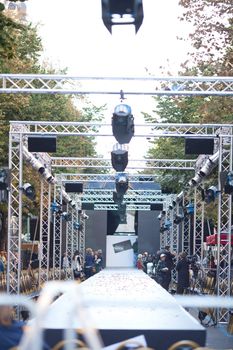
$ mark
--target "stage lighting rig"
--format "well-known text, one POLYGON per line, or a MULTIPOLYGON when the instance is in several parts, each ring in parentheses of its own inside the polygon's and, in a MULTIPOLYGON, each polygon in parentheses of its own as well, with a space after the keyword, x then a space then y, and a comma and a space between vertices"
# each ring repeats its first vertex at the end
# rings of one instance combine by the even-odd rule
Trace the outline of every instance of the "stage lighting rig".
POLYGON ((190 202, 189 204, 185 206, 187 215, 190 215, 194 213, 194 204, 190 202))
POLYGON ((210 186, 205 192, 205 202, 208 204, 212 202, 214 202, 217 197, 219 192, 221 192, 214 186, 210 186))
POLYGON ((143 7, 142 0, 102 0, 102 19, 104 24, 110 33, 112 33, 112 25, 134 25, 136 33, 139 29, 143 21, 143 7))
POLYGON ((54 213, 59 213, 57 214, 61 213, 60 214, 62 213, 61 209, 61 205, 56 202, 57 201, 55 201, 51 203, 51 207, 50 208, 53 214, 54 213))
POLYGON ((78 222, 74 222, 73 225, 73 227, 75 230, 79 230, 80 228, 80 223, 78 222))
POLYGON ((111 153, 111 159, 112 167, 113 167, 115 171, 120 172, 124 171, 127 166, 128 162, 128 151, 126 150, 119 149, 117 150, 113 150, 111 153))
POLYGON ((71 221, 72 217, 71 219, 71 214, 70 214, 66 212, 62 212, 61 215, 62 219, 67 222, 70 221, 71 221))
POLYGON ((182 201, 184 196, 184 192, 182 191, 177 195, 176 199, 176 203, 178 203, 178 204, 182 201))
POLYGON ((195 178, 192 178, 189 182, 190 187, 195 187, 201 183, 202 182, 203 176, 200 175, 200 173, 198 173, 193 177, 195 178))
POLYGON ((168 231, 172 225, 172 222, 169 220, 165 220, 164 225, 164 226, 168 231))
POLYGON ((118 209, 119 219, 121 224, 127 224, 126 206, 127 205, 122 203, 118 205, 118 209))
POLYGON ((233 171, 232 171, 228 173, 226 178, 226 182, 224 188, 225 195, 226 194, 233 194, 233 171))
POLYGON ((166 213, 166 211, 164 210, 162 211, 161 211, 159 215, 157 217, 158 220, 160 220, 165 217, 166 213))
POLYGON ((119 143, 120 144, 128 144, 133 136, 134 134, 134 118, 131 111, 131 107, 125 104, 120 104, 115 107, 114 112, 112 118, 112 131, 114 136, 119 143))
POLYGON ((124 199, 124 195, 118 193, 114 191, 113 194, 113 199, 114 203, 119 204, 121 204, 122 203, 124 199))
POLYGON ((28 198, 33 201, 34 199, 35 201, 36 195, 35 190, 34 186, 33 186, 29 183, 25 183, 22 188, 24 195, 28 198))
POLYGON ((129 186, 129 182, 128 177, 125 173, 118 173, 116 176, 115 182, 116 192, 120 195, 124 195, 127 191, 129 186))
POLYGON ((177 225, 181 223, 184 219, 184 215, 182 214, 177 214, 175 217, 174 222, 173 220, 174 224, 176 224, 177 225))

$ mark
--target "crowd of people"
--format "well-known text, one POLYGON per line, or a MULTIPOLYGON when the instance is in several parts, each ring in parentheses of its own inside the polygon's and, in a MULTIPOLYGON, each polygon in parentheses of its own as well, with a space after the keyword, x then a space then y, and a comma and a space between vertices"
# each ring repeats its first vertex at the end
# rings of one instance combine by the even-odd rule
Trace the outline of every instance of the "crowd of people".
POLYGON ((102 270, 104 266, 102 252, 102 250, 100 249, 96 251, 90 248, 87 248, 85 253, 84 262, 78 250, 75 251, 72 258, 72 261, 70 261, 67 255, 67 253, 64 253, 62 259, 62 269, 65 271, 71 268, 72 270, 73 275, 74 279, 79 280, 87 279, 88 278, 92 276, 102 270))
POLYGON ((136 267, 141 270, 142 270, 159 283, 164 289, 169 290, 178 294, 185 294, 189 292, 191 285, 197 280, 198 274, 201 268, 208 269, 213 275, 216 274, 216 265, 214 255, 208 254, 203 261, 202 263, 197 255, 193 256, 189 256, 184 252, 177 254, 170 251, 170 246, 166 246, 153 255, 149 254, 146 252, 137 255, 136 263, 136 267), (174 284, 172 284, 172 276, 176 275, 175 282, 176 288, 174 291, 174 284))

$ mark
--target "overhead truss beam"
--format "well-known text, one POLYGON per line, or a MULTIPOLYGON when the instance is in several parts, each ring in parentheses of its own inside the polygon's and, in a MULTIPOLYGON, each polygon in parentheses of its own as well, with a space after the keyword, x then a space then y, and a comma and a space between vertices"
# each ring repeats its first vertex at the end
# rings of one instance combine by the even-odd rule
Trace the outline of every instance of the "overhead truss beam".
MULTIPOLYGON (((115 184, 115 174, 86 174, 82 173, 80 174, 64 173, 62 174, 56 174, 56 180, 59 182, 73 181, 88 182, 96 182, 101 183, 101 188, 99 189, 104 189, 105 183, 108 182, 114 182, 115 184)), ((150 182, 152 183, 159 177, 153 174, 128 174, 129 181, 130 183, 139 182, 147 183, 150 182), (147 180, 150 179, 150 181, 147 180)))
MULTIPOLYGON (((146 203, 152 203, 163 202, 167 196, 167 195, 160 193, 156 193, 156 191, 144 191, 127 191, 127 192, 124 196, 124 202, 128 204, 133 203, 137 203, 137 204, 141 203, 145 204, 146 203)), ((113 202, 113 191, 108 191, 108 192, 103 190, 104 193, 99 192, 95 191, 92 193, 88 195, 84 190, 84 192, 81 197, 82 203, 109 203, 113 202)))
MULTIPOLYGON (((118 205, 109 203, 98 203, 94 204, 94 210, 119 210, 118 205)), ((126 210, 128 211, 132 211, 137 210, 147 211, 151 210, 150 205, 148 204, 127 204, 126 206, 126 210)))
POLYGON ((166 96, 183 95, 193 96, 191 95, 212 96, 216 95, 221 96, 233 96, 233 77, 194 77, 190 76, 168 77, 78 77, 63 75, 14 74, 0 74, 0 93, 6 93, 53 94, 73 94, 82 95, 99 94, 118 95, 122 89, 126 95, 161 95, 166 96))
MULTIPOLYGON (((128 167, 127 165, 127 170, 130 169, 153 169, 182 170, 195 170, 196 160, 188 160, 164 159, 166 160, 160 159, 137 159, 133 160, 129 160, 128 167)), ((54 168, 91 168, 108 169, 112 169, 111 159, 95 158, 85 158, 51 157, 51 166, 54 168)))
MULTIPOLYGON (((32 135, 69 136, 88 136, 92 137, 103 136, 113 137, 111 124, 96 122, 47 122, 39 121, 35 122, 27 121, 12 121, 10 124, 10 132, 13 133, 28 135, 34 134, 32 135)), ((190 138, 194 136, 203 137, 210 137, 215 138, 226 135, 226 130, 233 126, 230 124, 185 124, 179 123, 175 124, 163 123, 148 123, 146 124, 136 124, 134 137, 154 138, 161 137, 181 137, 190 138)))

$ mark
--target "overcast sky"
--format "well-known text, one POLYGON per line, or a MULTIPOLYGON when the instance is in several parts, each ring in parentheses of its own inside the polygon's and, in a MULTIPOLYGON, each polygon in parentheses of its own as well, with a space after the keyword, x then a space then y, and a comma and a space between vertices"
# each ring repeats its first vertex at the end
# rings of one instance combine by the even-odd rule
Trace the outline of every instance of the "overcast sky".
MULTIPOLYGON (((27 4, 28 19, 34 23, 39 23, 39 33, 42 38, 44 49, 42 59, 52 64, 53 67, 68 69, 68 74, 79 76, 146 76, 148 71, 154 75, 161 75, 161 66, 165 67, 165 71, 169 71, 175 76, 179 68, 179 64, 185 60, 189 47, 187 43, 177 40, 177 36, 187 36, 190 27, 177 19, 181 11, 177 0, 143 0, 144 20, 136 36, 134 26, 114 26, 112 36, 103 24, 101 16, 101 0, 29 0, 27 4)), ((136 124, 143 121, 140 111, 150 112, 154 105, 150 97, 129 97, 125 101, 132 106, 136 124)), ((111 122, 111 112, 116 104, 120 102, 118 97, 105 96, 92 97, 95 103, 107 103, 109 109, 106 115, 106 122, 111 122)), ((146 146, 143 140, 134 139, 130 144, 130 149, 137 150, 138 159, 143 156, 146 146)))

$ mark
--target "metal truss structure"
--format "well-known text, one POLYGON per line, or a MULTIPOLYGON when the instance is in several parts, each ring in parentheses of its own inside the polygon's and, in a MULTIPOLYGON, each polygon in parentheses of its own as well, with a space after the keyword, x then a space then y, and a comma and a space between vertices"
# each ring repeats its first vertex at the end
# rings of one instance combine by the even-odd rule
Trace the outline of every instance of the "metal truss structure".
MULTIPOLYGON (((63 227, 62 222, 62 217, 55 212, 53 212, 53 279, 61 279, 61 272, 62 244, 62 231, 63 227)), ((58 185, 54 185, 54 194, 53 198, 56 203, 62 203, 62 196, 61 187, 58 183, 58 185)))
MULTIPOLYGON (((74 173, 63 173, 61 174, 57 174, 56 178, 57 178, 58 181, 63 182, 70 181, 68 182, 74 181, 83 182, 85 188, 85 183, 98 183, 102 185, 102 189, 104 190, 105 188, 105 184, 108 183, 115 183, 115 174, 88 174, 82 173, 78 174, 74 173)), ((150 174, 128 174, 130 184, 133 186, 133 183, 143 182, 144 184, 146 181, 150 181, 153 183, 158 177, 158 175, 150 174)))
MULTIPOLYGON (((124 196, 124 203, 129 204, 135 204, 156 203, 158 202, 162 203, 166 197, 166 195, 161 193, 161 191, 155 190, 128 190, 126 194, 124 196)), ((113 191, 111 190, 102 190, 96 189, 98 190, 84 190, 81 199, 82 203, 99 203, 97 204, 104 203, 114 203, 113 198, 113 191)))
MULTIPOLYGON (((20 75, 2 74, 0 78, 0 93, 91 94, 119 94, 122 89, 126 95, 157 95, 174 96, 182 95, 197 96, 233 96, 233 77, 194 77, 142 78, 85 78, 51 75, 20 75)), ((23 154, 28 135, 85 136, 101 137, 106 136, 112 136, 110 129, 111 125, 103 123, 61 122, 33 122, 13 121, 10 126, 9 149, 9 168, 11 172, 11 184, 9 193, 8 226, 8 263, 7 284, 9 293, 20 293, 21 253, 22 219, 23 195, 22 191, 23 181, 23 154)), ((219 146, 219 187, 221 191, 218 200, 218 250, 217 293, 224 296, 230 294, 231 231, 231 221, 232 209, 231 196, 223 193, 223 188, 221 175, 232 170, 233 124, 176 124, 152 123, 135 125, 135 137, 153 138, 166 137, 213 137, 219 146), (228 236, 226 244, 221 245, 220 232, 226 232, 228 236)), ((46 244, 45 232, 46 228, 45 220, 49 231, 49 218, 50 214, 47 210, 51 200, 50 193, 54 189, 53 198, 62 203, 62 181, 79 181, 85 184, 89 182, 96 182, 103 185, 108 182, 115 182, 115 174, 57 174, 58 183, 49 185, 41 183, 41 191, 40 276, 40 284, 47 280, 48 274, 48 254, 50 248, 46 244)), ((77 245, 84 253, 85 245, 85 220, 75 209, 68 205, 68 211, 73 212, 72 217, 73 221, 77 219, 77 214, 82 229, 75 236, 72 224, 67 224, 68 237, 65 242, 66 248, 70 255, 77 245)), ((54 227, 53 236, 53 258, 54 278, 60 278, 61 264, 61 255, 63 239, 62 231, 63 225, 61 218, 53 214, 54 227)), ((171 160, 144 160, 150 169, 181 169, 194 170, 194 163, 189 161, 171 160)), ((204 230, 198 228, 199 223, 203 222, 204 210, 199 198, 194 192, 194 220, 193 225, 195 229, 194 246, 194 252, 202 252, 202 245, 197 235, 204 230)), ((81 167, 109 168, 109 160, 83 160, 79 158, 69 160, 69 167, 75 167, 77 163, 81 167)), ((65 160, 56 159, 41 155, 39 155, 46 167, 68 167, 65 160)), ((175 248, 178 244, 178 235, 172 226, 172 235, 161 235, 161 245, 170 244, 175 248)), ((187 249, 188 236, 190 232, 190 223, 185 222, 181 226, 182 246, 187 249)), ((148 179, 148 174, 132 174, 129 179, 133 189, 134 182, 142 182, 148 179)), ((137 203, 131 202, 127 206, 127 210, 141 210, 148 210, 149 204, 137 203)), ((116 204, 103 202, 104 203, 94 203, 95 210, 107 210, 116 208, 116 204)), ((220 322, 228 320, 227 310, 219 310, 218 318, 220 322)), ((143 166, 141 161, 136 160, 131 169, 139 169, 143 166)), ((167 211, 167 218, 173 219, 175 209, 167 211)), ((164 208, 168 206, 169 198, 163 200, 164 208)), ((157 175, 149 175, 153 181, 157 179, 157 175)))
POLYGON ((42 286, 48 279, 49 274, 50 256, 50 233, 51 212, 50 208, 51 204, 51 184, 49 184, 41 178, 40 206, 40 235, 39 258, 39 290, 42 286))
MULTIPOLYGON (((126 207, 127 211, 131 211, 138 210, 147 211, 151 210, 151 208, 150 204, 139 204, 135 203, 137 204, 126 204, 126 207)), ((117 204, 112 204, 104 203, 100 204, 96 203, 95 205, 94 203, 94 210, 117 210, 119 209, 117 204)))
MULTIPOLYGON (((155 170, 156 169, 183 170, 181 169, 195 171, 195 166, 196 160, 170 159, 163 160, 161 159, 134 159, 130 160, 128 166, 127 164, 127 169, 135 169, 140 170, 151 169, 155 170)), ((51 166, 54 168, 81 168, 112 169, 111 159, 95 158, 78 158, 70 157, 72 158, 60 157, 51 157, 51 166)))
POLYGON ((75 77, 64 75, 50 75, 16 74, 0 74, 0 93, 20 93, 39 94, 43 93, 50 94, 75 94, 79 95, 92 94, 106 94, 110 95, 119 94, 122 89, 126 95, 162 95, 166 96, 181 95, 185 95, 192 96, 196 95, 205 96, 233 96, 233 77, 194 77, 190 76, 168 77, 75 77))
MULTIPOLYGON (((217 261, 218 261, 217 268, 217 295, 226 296, 230 296, 231 277, 231 266, 232 250, 231 243, 232 237, 231 233, 232 221, 232 196, 224 193, 224 185, 221 179, 221 175, 223 174, 227 175, 228 171, 232 171, 233 161, 233 129, 228 129, 228 135, 220 137, 219 148, 220 146, 219 155, 220 153, 219 166, 219 180, 218 186, 220 191, 218 201, 218 233, 217 252, 218 256, 217 261), (227 239, 226 244, 223 245, 221 242, 221 235, 224 231, 227 235, 227 239)), ((228 310, 220 309, 218 311, 218 322, 225 322, 229 319, 229 314, 228 310)))
MULTIPOLYGON (((182 252, 184 252, 188 255, 192 254, 191 253, 191 242, 190 238, 191 228, 191 221, 193 218, 193 216, 191 215, 187 215, 184 217, 184 221, 182 223, 182 231, 181 229, 182 234, 181 238, 182 246, 182 252)), ((187 194, 185 190, 182 203, 183 207, 187 207, 185 206, 188 205, 190 201, 189 200, 187 194)))
POLYGON ((202 200, 200 191, 196 188, 194 190, 194 216, 193 241, 193 253, 198 255, 202 261, 203 258, 203 252, 204 232, 204 210, 205 202, 202 200))
MULTIPOLYGON (((26 121, 14 121, 11 125, 12 132, 27 135, 32 135, 69 136, 86 136, 97 137, 112 136, 111 128, 111 124, 106 123, 86 122, 50 122, 40 121, 36 122, 26 121)), ((136 124, 134 137, 142 137, 144 138, 148 137, 152 138, 165 137, 180 137, 191 138, 195 136, 202 137, 209 137, 217 139, 222 135, 224 136, 228 129, 233 126, 230 124, 185 124, 179 123, 175 124, 167 123, 148 123, 146 124, 136 124)))

